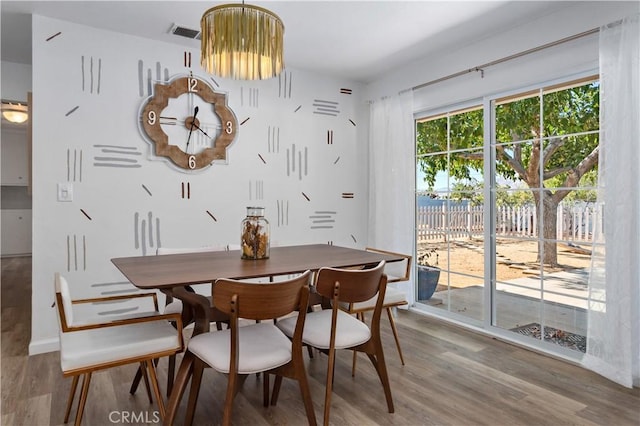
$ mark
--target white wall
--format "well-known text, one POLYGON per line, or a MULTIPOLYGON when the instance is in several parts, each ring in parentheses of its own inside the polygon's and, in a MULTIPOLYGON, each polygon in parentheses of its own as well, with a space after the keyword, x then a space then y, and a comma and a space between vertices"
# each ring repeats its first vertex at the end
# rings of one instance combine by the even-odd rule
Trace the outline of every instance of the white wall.
MULTIPOLYGON (((56 270, 67 276, 77 297, 97 293, 96 284, 124 282, 124 278, 109 260, 114 257, 154 254, 157 246, 174 247, 238 244, 246 205, 263 205, 271 225, 272 240, 282 244, 333 242, 337 245, 364 247, 366 243, 367 110, 358 85, 292 69, 285 71, 289 89, 284 96, 280 78, 254 82, 217 79, 218 91, 228 92, 228 102, 240 123, 238 137, 228 150, 228 164, 216 164, 199 174, 182 173, 155 159, 137 127, 139 110, 146 97, 140 94, 139 65, 155 74, 157 64, 171 75, 185 73, 184 48, 38 16, 33 17, 33 82, 34 104, 33 141, 33 251, 32 354, 57 349, 57 324, 53 307, 53 277, 56 270), (103 167, 101 157, 118 157, 119 153, 104 153, 102 145, 133 147, 138 168, 103 167), (317 210, 334 212, 330 229, 314 229, 311 217, 317 210), (56 202, 56 183, 72 183, 74 192, 73 202, 56 202), (336 116, 317 114, 314 105, 316 99, 338 102, 336 116), (296 153, 302 152, 302 164, 287 172, 294 144, 296 153), (182 198, 182 183, 189 185, 191 198, 182 198), (342 192, 354 192, 355 198, 342 198, 342 192), (339 93, 341 88, 353 89, 353 95, 339 93), (333 132, 333 144, 327 144, 328 133, 333 132)), ((192 49, 193 73, 206 76, 198 67, 199 51, 192 49)))
POLYGON ((1 94, 1 98, 5 100, 18 101, 27 102, 27 94, 31 89, 31 65, 14 63, 12 62, 2 61, 1 66, 1 76, 0 80, 1 94))

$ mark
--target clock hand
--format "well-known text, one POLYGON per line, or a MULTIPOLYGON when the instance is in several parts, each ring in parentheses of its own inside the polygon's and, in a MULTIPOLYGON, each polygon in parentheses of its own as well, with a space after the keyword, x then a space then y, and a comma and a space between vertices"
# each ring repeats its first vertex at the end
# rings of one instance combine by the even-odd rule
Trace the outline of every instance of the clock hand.
POLYGON ((197 106, 195 106, 194 111, 194 115, 193 115, 191 123, 187 141, 186 146, 185 152, 188 152, 188 148, 190 140, 191 135, 195 124, 195 120, 198 112, 199 111, 199 107, 197 106))
POLYGON ((194 126, 192 127, 194 127, 201 132, 206 136, 210 138, 212 137, 210 136, 202 129, 196 124, 195 125, 195 120, 192 125, 194 126))

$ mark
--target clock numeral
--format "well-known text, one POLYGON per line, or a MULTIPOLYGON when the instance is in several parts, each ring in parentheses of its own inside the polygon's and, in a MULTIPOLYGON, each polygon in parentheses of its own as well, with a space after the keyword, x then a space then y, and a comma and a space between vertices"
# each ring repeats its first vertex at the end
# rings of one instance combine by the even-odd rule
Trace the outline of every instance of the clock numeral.
POLYGON ((156 112, 152 110, 148 112, 148 119, 147 121, 149 125, 155 125, 157 118, 156 112))
POLYGON ((233 132, 233 125, 232 121, 227 121, 225 124, 225 132, 228 134, 232 134, 233 132))
POLYGON ((190 169, 195 169, 197 165, 196 161, 196 157, 194 155, 190 155, 188 161, 188 165, 190 169))
POLYGON ((196 86, 197 88, 198 80, 195 78, 188 78, 188 91, 191 92, 195 92, 197 91, 196 86))

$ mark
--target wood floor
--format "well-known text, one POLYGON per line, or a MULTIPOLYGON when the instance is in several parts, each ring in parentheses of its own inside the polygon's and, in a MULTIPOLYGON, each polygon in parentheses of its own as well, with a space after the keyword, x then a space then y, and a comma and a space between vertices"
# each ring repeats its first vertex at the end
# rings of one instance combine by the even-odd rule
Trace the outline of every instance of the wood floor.
MULTIPOLYGON (((395 405, 395 414, 387 412, 382 388, 369 361, 363 357, 359 359, 356 378, 350 376, 351 353, 341 352, 337 358, 336 375, 331 413, 331 425, 609 425, 621 426, 640 424, 640 389, 626 389, 579 367, 409 312, 399 311, 398 324, 406 361, 405 367, 400 365, 388 324, 384 321, 385 351, 395 405)), ((31 297, 31 257, 2 258, 1 319, 2 384, 1 425, 61 425, 71 379, 62 379, 58 352, 29 357, 31 297)), ((127 392, 136 367, 127 366, 94 374, 84 419, 84 425, 137 424, 158 423, 155 405, 150 405, 143 391, 132 396, 127 392)), ((277 407, 262 408, 261 380, 254 375, 246 381, 235 402, 233 418, 237 425, 291 425, 306 424, 304 409, 296 383, 284 380, 277 407)), ((220 423, 226 381, 223 376, 207 368, 205 373, 194 425, 212 425, 220 423)), ((326 357, 317 355, 307 363, 317 420, 321 423, 326 357)), ((160 384, 166 385, 166 360, 160 360, 160 384)), ((185 397, 179 415, 180 423, 184 415, 185 397)))

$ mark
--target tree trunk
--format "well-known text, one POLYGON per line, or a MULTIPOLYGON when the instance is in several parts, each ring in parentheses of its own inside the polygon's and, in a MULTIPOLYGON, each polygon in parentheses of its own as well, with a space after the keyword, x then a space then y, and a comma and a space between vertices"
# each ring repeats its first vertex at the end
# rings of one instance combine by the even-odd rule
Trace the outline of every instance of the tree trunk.
MULTIPOLYGON (((557 253, 557 245, 556 241, 557 237, 557 213, 558 203, 552 196, 543 196, 543 228, 542 233, 543 239, 539 241, 537 261, 553 267, 558 266, 557 253)), ((540 202, 539 197, 535 197, 536 201, 536 207, 539 207, 540 202)))

